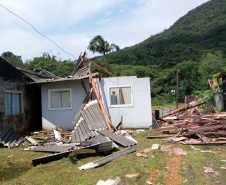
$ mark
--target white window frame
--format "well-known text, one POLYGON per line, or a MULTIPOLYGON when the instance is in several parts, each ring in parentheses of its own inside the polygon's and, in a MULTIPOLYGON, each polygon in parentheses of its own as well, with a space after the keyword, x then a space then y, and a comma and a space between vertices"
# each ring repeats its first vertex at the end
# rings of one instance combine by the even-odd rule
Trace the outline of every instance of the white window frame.
POLYGON ((48 89, 48 106, 49 110, 67 110, 72 109, 72 92, 71 88, 64 88, 60 89, 48 89), (70 92, 70 107, 62 108, 51 108, 50 106, 51 96, 51 92, 56 91, 66 91, 69 90, 70 92))
POLYGON ((132 107, 133 105, 133 92, 132 85, 123 85, 119 86, 108 86, 108 93, 109 107, 132 107), (111 105, 111 99, 110 88, 123 88, 124 87, 130 87, 131 89, 131 104, 125 104, 111 105))
MULTIPOLYGON (((23 100, 23 95, 22 91, 15 91, 11 90, 7 90, 5 91, 5 95, 6 97, 6 93, 19 93, 20 95, 20 106, 21 110, 19 114, 10 115, 6 115, 6 114, 5 112, 5 116, 13 116, 20 115, 24 113, 24 109, 23 100)), ((5 110, 6 108, 6 101, 5 103, 5 110)), ((5 111, 6 113, 6 110, 5 111)))

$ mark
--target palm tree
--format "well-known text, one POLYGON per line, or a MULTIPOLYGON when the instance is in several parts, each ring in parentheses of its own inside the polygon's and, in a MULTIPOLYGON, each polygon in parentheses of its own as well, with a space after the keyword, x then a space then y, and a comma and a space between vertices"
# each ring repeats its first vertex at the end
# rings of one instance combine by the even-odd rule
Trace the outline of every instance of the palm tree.
POLYGON ((98 35, 96 36, 91 40, 89 44, 88 49, 94 53, 97 52, 104 55, 105 57, 105 54, 115 49, 117 51, 121 50, 120 49, 119 46, 118 46, 115 44, 111 44, 111 45, 106 41, 104 40, 102 36, 98 35))

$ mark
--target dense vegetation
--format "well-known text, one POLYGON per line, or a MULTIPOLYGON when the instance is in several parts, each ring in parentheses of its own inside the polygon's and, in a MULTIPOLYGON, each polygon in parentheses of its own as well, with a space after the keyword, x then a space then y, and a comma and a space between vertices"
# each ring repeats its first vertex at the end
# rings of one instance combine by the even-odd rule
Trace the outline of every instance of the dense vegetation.
MULTIPOLYGON (((226 0, 213 0, 204 4, 189 12, 168 29, 156 35, 152 36, 140 43, 131 47, 124 48, 117 52, 113 52, 100 57, 93 58, 94 61, 111 72, 118 76, 128 76, 135 75, 139 77, 151 77, 152 103, 157 104, 168 103, 172 102, 173 98, 171 94, 171 90, 176 88, 176 70, 180 70, 179 76, 180 82, 179 90, 180 94, 180 101, 184 101, 184 95, 194 94, 201 91, 206 90, 207 79, 216 76, 216 73, 226 70, 226 0)), ((35 57, 33 60, 27 61, 24 65, 20 56, 16 56, 10 52, 5 52, 0 55, 14 65, 30 69, 45 69, 61 77, 69 75, 73 70, 74 62, 69 60, 61 61, 57 60, 55 56, 51 56, 49 53, 45 53, 40 57, 35 57)), ((101 71, 105 77, 109 75, 101 71)))
POLYGON ((56 56, 50 54, 46 52, 43 53, 42 56, 38 57, 34 57, 33 60, 29 60, 24 63, 23 62, 21 58, 21 56, 17 56, 13 54, 14 53, 7 51, 9 52, 3 52, 0 56, 13 65, 17 67, 33 70, 38 69, 44 69, 51 72, 60 77, 62 77, 69 76, 72 72, 73 71, 75 62, 68 60, 61 61, 56 59, 56 56))

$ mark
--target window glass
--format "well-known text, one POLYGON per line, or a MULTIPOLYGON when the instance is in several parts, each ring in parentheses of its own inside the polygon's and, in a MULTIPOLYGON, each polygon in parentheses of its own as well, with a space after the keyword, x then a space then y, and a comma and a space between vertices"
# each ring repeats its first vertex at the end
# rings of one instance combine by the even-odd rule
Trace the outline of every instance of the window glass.
POLYGON ((5 95, 5 112, 6 116, 12 115, 16 115, 21 114, 21 93, 15 92, 6 92, 5 95))
POLYGON ((110 90, 110 99, 111 105, 130 105, 132 104, 131 95, 131 87, 111 87, 110 90))
POLYGON ((71 92, 68 88, 68 90, 51 90, 50 93, 50 109, 58 109, 71 108, 71 92))

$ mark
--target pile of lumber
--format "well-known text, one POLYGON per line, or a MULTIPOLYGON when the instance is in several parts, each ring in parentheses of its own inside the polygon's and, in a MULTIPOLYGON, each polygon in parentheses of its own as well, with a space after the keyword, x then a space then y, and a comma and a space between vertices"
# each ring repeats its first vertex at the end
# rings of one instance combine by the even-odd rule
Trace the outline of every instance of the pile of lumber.
MULTIPOLYGON (((182 143, 183 144, 217 144, 217 143, 221 144, 226 143, 226 112, 221 112, 223 113, 217 113, 209 115, 186 115, 175 117, 177 116, 171 117, 166 117, 162 119, 166 122, 163 123, 161 128, 155 129, 158 131, 169 134, 172 133, 177 133, 176 137, 173 137, 169 138, 169 140, 182 143)), ((162 137, 166 137, 166 134, 165 136, 163 135, 162 137)), ((149 139, 152 136, 148 136, 149 139)))

